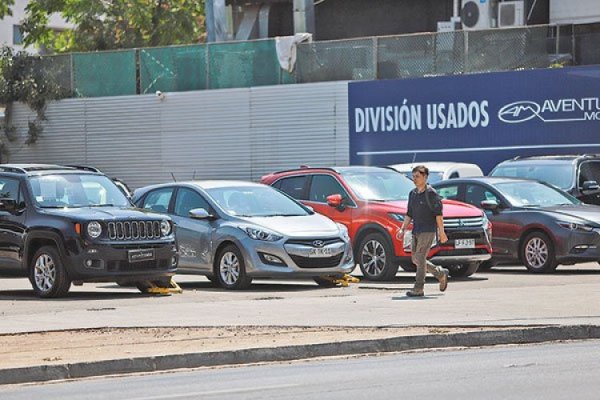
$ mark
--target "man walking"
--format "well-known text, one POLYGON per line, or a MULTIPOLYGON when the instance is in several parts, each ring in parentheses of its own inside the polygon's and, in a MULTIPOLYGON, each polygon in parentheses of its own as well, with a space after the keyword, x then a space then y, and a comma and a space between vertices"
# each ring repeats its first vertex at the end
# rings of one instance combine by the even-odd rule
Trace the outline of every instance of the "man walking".
POLYGON ((427 184, 429 172, 427 167, 420 165, 413 168, 412 173, 413 181, 416 187, 410 192, 409 197, 407 214, 397 238, 402 239, 409 224, 413 221, 412 240, 412 262, 417 266, 416 280, 414 288, 406 293, 409 297, 423 297, 426 272, 430 272, 438 279, 440 291, 446 291, 448 279, 448 270, 433 264, 427 260, 427 255, 438 233, 440 243, 446 243, 448 239, 444 230, 442 211, 443 206, 440 198, 435 190, 427 184))

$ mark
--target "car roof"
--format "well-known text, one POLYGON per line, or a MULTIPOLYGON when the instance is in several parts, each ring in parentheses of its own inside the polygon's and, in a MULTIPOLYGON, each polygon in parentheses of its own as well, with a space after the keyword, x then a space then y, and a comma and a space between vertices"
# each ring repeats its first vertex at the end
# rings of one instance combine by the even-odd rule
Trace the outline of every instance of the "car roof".
POLYGON ((412 170, 412 168, 419 165, 423 165, 427 167, 431 171, 443 170, 450 167, 454 167, 458 166, 465 167, 475 167, 479 169, 478 165, 471 163, 456 162, 438 161, 433 162, 424 162, 406 163, 390 165, 390 167, 396 169, 406 171, 412 170))
POLYGON ((235 187, 262 187, 267 186, 263 184, 237 180, 191 180, 189 181, 179 181, 150 185, 136 190, 135 193, 146 192, 158 188, 175 186, 186 187, 195 187, 204 190, 216 188, 235 187))
POLYGON ((458 178, 447 180, 442 181, 432 184, 432 186, 451 184, 465 183, 474 182, 485 183, 493 185, 498 183, 517 182, 531 182, 535 180, 521 178, 505 177, 490 177, 484 176, 482 177, 474 177, 458 178))
POLYGON ((542 164, 546 163, 550 164, 558 161, 568 163, 573 162, 579 159, 600 159, 600 155, 594 154, 588 154, 584 155, 553 155, 539 156, 517 157, 509 160, 505 160, 497 165, 512 164, 528 164, 532 162, 536 162, 542 164))
POLYGON ((62 172, 73 172, 95 174, 102 174, 98 171, 95 171, 87 167, 81 167, 65 166, 49 164, 0 164, 0 172, 5 172, 22 174, 33 175, 39 175, 62 172))

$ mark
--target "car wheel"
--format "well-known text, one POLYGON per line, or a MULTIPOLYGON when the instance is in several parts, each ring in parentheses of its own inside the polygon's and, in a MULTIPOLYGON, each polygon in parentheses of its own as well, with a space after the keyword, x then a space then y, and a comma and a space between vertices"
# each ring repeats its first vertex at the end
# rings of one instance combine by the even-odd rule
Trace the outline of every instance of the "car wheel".
POLYGON ((481 263, 479 266, 478 271, 488 271, 497 265, 497 263, 495 260, 491 259, 481 263))
POLYGON ((247 278, 244 260, 240 251, 235 245, 227 245, 219 254, 216 265, 216 275, 220 285, 226 289, 235 290, 244 289, 250 286, 252 279, 248 277, 247 278))
POLYGON ((553 272, 556 268, 558 264, 555 257, 554 246, 550 238, 545 234, 541 232, 533 232, 526 236, 523 242, 521 250, 521 260, 529 271, 535 273, 546 273, 553 272))
POLYGON ((395 276, 398 270, 398 264, 394 264, 394 254, 390 244, 386 237, 380 233, 370 233, 363 238, 358 246, 357 257, 361 270, 365 279, 377 281, 390 280, 395 276))
MULTIPOLYGON (((313 279, 320 287, 325 288, 331 288, 336 287, 339 285, 336 283, 332 282, 332 280, 328 278, 324 277, 314 277, 313 279)), ((335 279, 335 276, 330 278, 335 279)))
POLYGON ((61 258, 56 248, 51 246, 44 246, 37 251, 34 256, 30 268, 30 281, 36 294, 40 297, 45 298, 53 298, 65 296, 69 289, 71 284, 61 258))
POLYGON ((477 272, 481 264, 476 262, 474 263, 468 263, 448 266, 447 268, 449 271, 450 276, 455 277, 468 277, 472 275, 477 272))
POLYGON ((416 272, 417 269, 415 265, 411 263, 401 263, 400 266, 404 271, 409 272, 416 272))

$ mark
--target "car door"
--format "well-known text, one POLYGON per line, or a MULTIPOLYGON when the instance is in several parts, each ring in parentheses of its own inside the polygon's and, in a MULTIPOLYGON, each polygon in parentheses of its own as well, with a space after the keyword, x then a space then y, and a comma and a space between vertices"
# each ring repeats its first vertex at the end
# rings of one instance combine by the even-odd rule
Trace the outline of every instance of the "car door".
POLYGON ((353 211, 356 205, 348 193, 337 179, 333 176, 325 174, 312 174, 308 194, 308 198, 304 203, 312 207, 317 212, 330 218, 335 221, 344 225, 350 230, 352 225, 353 211), (327 197, 335 194, 338 194, 342 196, 344 203, 342 207, 335 208, 327 205, 327 197))
POLYGON ((481 208, 481 201, 491 200, 495 201, 499 204, 499 208, 494 212, 488 210, 484 210, 488 218, 492 223, 492 244, 494 255, 513 256, 512 251, 514 248, 514 242, 519 240, 520 232, 520 223, 517 227, 518 222, 515 215, 499 193, 494 189, 485 185, 474 183, 466 183, 461 201, 481 208))
POLYGON ((205 209, 210 215, 215 215, 215 212, 204 197, 200 193, 194 189, 185 187, 180 187, 177 191, 171 216, 176 225, 176 233, 180 255, 179 256, 179 268, 190 272, 209 273, 212 271, 212 234, 214 229, 214 220, 202 220, 192 219, 189 215, 190 210, 201 208, 205 209))
POLYGON ((169 212, 169 208, 172 200, 175 188, 173 187, 164 187, 155 189, 147 193, 143 198, 139 207, 153 212, 165 214, 169 212))
POLYGON ((26 213, 25 200, 22 187, 19 180, 6 177, 0 177, 0 204, 4 198, 16 201, 16 209, 10 211, 4 209, 0 210, 0 271, 16 270, 21 268, 24 243, 26 213))

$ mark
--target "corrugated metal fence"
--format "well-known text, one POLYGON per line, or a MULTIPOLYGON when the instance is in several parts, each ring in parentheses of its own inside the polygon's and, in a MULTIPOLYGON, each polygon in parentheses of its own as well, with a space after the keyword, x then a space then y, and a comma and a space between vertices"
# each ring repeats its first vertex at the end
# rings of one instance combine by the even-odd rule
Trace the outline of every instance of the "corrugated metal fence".
POLYGON ((48 109, 44 131, 37 143, 29 146, 25 144, 28 123, 34 116, 24 105, 17 105, 12 119, 17 129, 17 139, 9 145, 8 163, 47 163, 91 165, 100 168, 109 175, 121 178, 134 188, 171 180, 171 172, 178 180, 201 179, 233 179, 258 180, 262 175, 276 170, 296 167, 301 164, 320 165, 347 165, 349 161, 347 81, 302 85, 270 86, 239 89, 170 93, 162 100, 155 95, 70 99, 51 104, 48 109))

